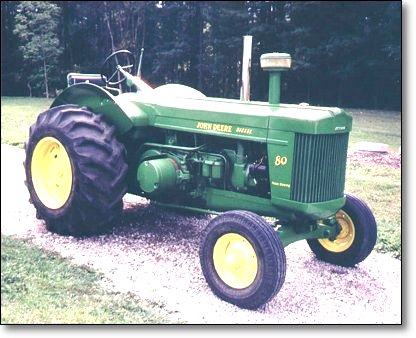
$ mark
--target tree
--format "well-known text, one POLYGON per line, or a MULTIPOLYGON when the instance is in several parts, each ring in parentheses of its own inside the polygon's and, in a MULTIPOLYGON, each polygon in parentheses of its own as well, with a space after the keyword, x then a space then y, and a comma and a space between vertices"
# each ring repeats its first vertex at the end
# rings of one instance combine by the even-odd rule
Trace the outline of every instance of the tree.
POLYGON ((204 24, 202 28, 203 32, 203 42, 204 50, 200 52, 207 54, 199 59, 203 60, 203 77, 205 93, 211 96, 217 96, 229 98, 240 98, 240 87, 241 61, 243 49, 243 36, 247 34, 248 30, 247 26, 249 21, 248 11, 245 2, 240 1, 230 2, 215 1, 208 4, 203 10, 203 16, 204 24))
POLYGON ((63 51, 58 36, 58 25, 60 21, 61 9, 55 4, 51 2, 39 1, 21 1, 17 7, 16 11, 14 35, 16 34, 20 43, 20 49, 23 54, 24 60, 28 62, 28 71, 27 82, 30 89, 32 86, 32 80, 35 88, 39 87, 39 79, 41 74, 43 80, 43 87, 47 98, 49 98, 51 75, 56 69, 55 67, 58 63, 58 58, 63 51))
POLYGON ((73 71, 98 73, 105 58, 115 49, 128 49, 139 58, 141 47, 145 49, 142 66, 143 77, 155 86, 175 82, 195 87, 208 96, 239 98, 243 35, 253 35, 253 48, 251 74, 251 100, 266 101, 268 91, 268 73, 261 70, 259 62, 261 54, 271 52, 286 52, 292 55, 292 69, 282 77, 282 101, 295 103, 306 101, 315 105, 334 105, 346 107, 379 108, 400 108, 401 100, 401 3, 397 1, 233 1, 200 1, 72 1, 52 2, 30 1, 2 1, 2 72, 2 95, 22 95, 28 84, 32 86, 34 95, 50 92, 49 88, 65 83, 66 73, 73 71))
POLYGON ((3 1, 1 3, 1 50, 1 95, 25 95, 25 82, 21 80, 21 75, 18 70, 23 68, 23 58, 21 53, 18 49, 16 39, 13 33, 14 26, 15 24, 14 19, 16 12, 17 2, 3 1))

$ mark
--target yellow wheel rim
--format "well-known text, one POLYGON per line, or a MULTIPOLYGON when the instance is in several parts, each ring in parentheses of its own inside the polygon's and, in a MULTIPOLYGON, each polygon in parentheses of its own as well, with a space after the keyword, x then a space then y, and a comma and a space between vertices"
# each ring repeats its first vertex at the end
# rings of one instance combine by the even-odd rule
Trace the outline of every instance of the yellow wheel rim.
POLYGON ((53 137, 45 137, 38 142, 33 152, 31 164, 31 173, 34 189, 41 202, 47 207, 51 209, 58 209, 66 203, 70 195, 72 186, 72 171, 70 159, 66 150, 59 140, 53 137))
POLYGON ((341 227, 341 231, 340 232, 334 241, 327 239, 320 239, 318 240, 320 243, 326 250, 337 253, 346 251, 350 248, 355 238, 355 227, 353 222, 351 218, 341 209, 336 215, 337 221, 341 227))
POLYGON ((215 244, 213 252, 213 260, 215 269, 222 280, 231 287, 237 289, 242 289, 251 285, 256 277, 258 269, 258 259, 253 247, 243 236, 235 233, 229 233, 220 237, 215 244))

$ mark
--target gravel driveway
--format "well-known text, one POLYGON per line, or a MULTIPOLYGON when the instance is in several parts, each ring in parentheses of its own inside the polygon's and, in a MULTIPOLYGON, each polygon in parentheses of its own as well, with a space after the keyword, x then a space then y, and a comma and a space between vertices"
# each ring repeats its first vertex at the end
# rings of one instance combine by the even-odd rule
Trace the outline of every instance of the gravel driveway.
POLYGON ((67 258, 74 264, 87 266, 104 274, 103 285, 111 290, 133 293, 142 299, 163 304, 163 311, 168 320, 192 323, 260 323, 283 324, 350 324, 401 323, 401 262, 385 254, 373 253, 355 268, 338 267, 316 260, 304 240, 286 247, 287 263, 286 281, 277 296, 264 307, 256 311, 244 310, 220 300, 211 291, 205 281, 199 264, 198 249, 201 235, 211 216, 191 216, 165 210, 149 205, 147 201, 130 195, 124 198, 124 213, 110 234, 80 239, 60 236, 47 232, 42 221, 36 220, 34 207, 28 202, 29 195, 24 184, 24 171, 23 167, 24 151, 11 146, 1 145, 1 234, 31 239, 34 244, 47 250, 54 251, 67 258))

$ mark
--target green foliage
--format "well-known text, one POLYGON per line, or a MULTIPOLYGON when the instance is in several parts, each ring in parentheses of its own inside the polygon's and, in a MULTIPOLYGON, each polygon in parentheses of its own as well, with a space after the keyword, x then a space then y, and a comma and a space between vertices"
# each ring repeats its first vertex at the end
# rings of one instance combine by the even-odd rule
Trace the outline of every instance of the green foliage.
POLYGON ((305 2, 292 2, 288 7, 288 14, 292 28, 290 32, 290 51, 294 60, 294 73, 288 75, 290 81, 296 81, 300 90, 304 87, 305 98, 309 103, 326 105, 370 107, 400 107, 400 83, 401 38, 398 30, 401 25, 400 19, 400 2, 344 2, 307 1, 305 2), (397 58, 391 57, 386 53, 386 47, 397 58), (391 94, 385 96, 386 91, 391 94))
POLYGON ((58 36, 58 27, 60 20, 61 8, 52 2, 38 1, 22 1, 17 7, 16 12, 14 33, 18 38, 20 42, 20 49, 22 52, 24 60, 26 61, 27 81, 28 85, 38 90, 41 88, 46 91, 46 96, 49 97, 49 86, 48 82, 51 82, 52 75, 56 73, 56 67, 58 63, 58 58, 63 51, 58 36), (43 76, 43 87, 39 86, 43 76))
POLYGON ((17 14, 15 18, 16 22, 15 29, 15 34, 18 35, 23 44, 21 47, 25 59, 29 59, 35 62, 42 61, 45 57, 50 58, 57 55, 55 53, 57 48, 59 48, 59 39, 57 39, 56 33, 57 25, 59 20, 60 8, 50 2, 36 1, 28 1, 26 2, 21 2, 17 8, 17 14))
POLYGON ((14 95, 26 88, 28 75, 35 92, 41 81, 33 74, 43 75, 42 64, 26 57, 38 55, 41 47, 52 54, 47 64, 48 75, 53 77, 55 87, 60 89, 65 85, 65 74, 76 69, 90 73, 99 72, 102 61, 112 52, 112 43, 116 49, 128 49, 138 56, 143 45, 145 49, 142 71, 143 77, 155 86, 172 82, 193 86, 209 96, 239 98, 243 35, 253 34, 253 45, 251 95, 252 100, 266 101, 268 90, 267 74, 260 69, 259 60, 261 54, 275 51, 291 53, 294 68, 283 76, 282 101, 290 103, 308 102, 314 105, 400 109, 401 101, 401 3, 396 1, 358 1, 354 2, 338 1, 243 1, 223 2, 168 1, 44 2, 29 1, 20 3, 5 0, 2 4, 2 40, 5 66, 2 62, 2 80, 7 82, 2 94, 14 95), (13 29, 19 37, 25 61, 15 47, 13 29), (60 57, 51 62, 55 55, 60 57))
POLYGON ((50 253, 47 254, 27 243, 1 235, 1 324, 116 324, 167 323, 156 312, 160 311, 161 304, 143 301, 131 295, 106 292, 98 285, 103 276, 87 269, 73 266, 63 259, 50 253))

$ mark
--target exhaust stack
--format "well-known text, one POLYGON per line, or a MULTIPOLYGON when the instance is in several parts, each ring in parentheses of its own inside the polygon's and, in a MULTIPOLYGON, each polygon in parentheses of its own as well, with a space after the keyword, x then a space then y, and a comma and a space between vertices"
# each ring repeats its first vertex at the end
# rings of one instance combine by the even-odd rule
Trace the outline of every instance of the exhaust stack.
POLYGON ((245 101, 249 101, 250 99, 250 71, 251 65, 252 43, 252 36, 248 35, 244 36, 243 59, 242 66, 242 83, 240 93, 240 100, 245 101))
POLYGON ((270 72, 269 79, 269 97, 268 102, 271 104, 280 104, 280 99, 281 85, 280 87, 281 79, 281 72, 288 70, 291 66, 291 58, 290 54, 284 53, 269 53, 261 55, 260 60, 261 67, 266 71, 270 72))

